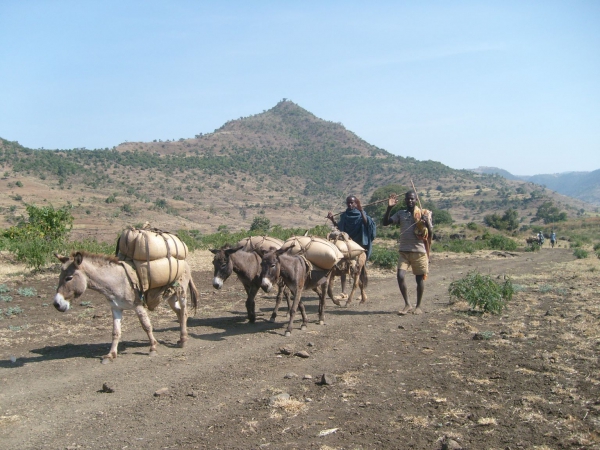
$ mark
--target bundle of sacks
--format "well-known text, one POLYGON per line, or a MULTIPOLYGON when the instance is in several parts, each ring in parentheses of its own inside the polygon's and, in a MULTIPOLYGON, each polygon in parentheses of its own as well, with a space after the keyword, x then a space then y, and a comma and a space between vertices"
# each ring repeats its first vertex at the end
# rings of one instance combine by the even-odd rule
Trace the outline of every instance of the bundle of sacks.
POLYGON ((145 292, 152 289, 170 285, 182 275, 184 268, 182 262, 188 256, 188 247, 177 236, 168 232, 146 226, 141 229, 131 227, 123 231, 119 239, 118 250, 119 259, 132 261, 138 276, 141 290, 145 292))
POLYGON ((332 231, 328 236, 328 240, 334 243, 336 247, 340 250, 343 255, 344 259, 353 259, 361 255, 360 254, 365 252, 365 249, 357 243, 351 239, 349 235, 345 232, 337 231, 332 231))
POLYGON ((282 240, 273 237, 267 236, 250 236, 252 237, 245 238, 241 240, 237 243, 237 247, 242 246, 244 251, 248 251, 249 252, 253 251, 266 252, 272 249, 280 249, 284 243, 282 240))
POLYGON ((289 249, 289 253, 293 255, 299 254, 305 257, 309 262, 318 267, 325 270, 331 270, 344 256, 338 247, 333 243, 323 238, 311 236, 293 236, 284 242, 282 248, 289 249))

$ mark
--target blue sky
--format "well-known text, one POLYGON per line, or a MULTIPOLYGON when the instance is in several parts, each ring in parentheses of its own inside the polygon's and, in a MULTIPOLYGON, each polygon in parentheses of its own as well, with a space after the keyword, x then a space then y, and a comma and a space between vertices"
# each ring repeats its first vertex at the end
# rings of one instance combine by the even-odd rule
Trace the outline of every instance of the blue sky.
POLYGON ((395 154, 440 162, 454 168, 501 167, 517 175, 600 169, 600 1, 425 1, 421 2, 283 1, 69 1, 1 0, 0 5, 0 136, 32 148, 110 148, 125 141, 145 141, 187 138, 214 130, 230 119, 261 113, 286 97, 323 119, 338 122, 370 143, 395 154))

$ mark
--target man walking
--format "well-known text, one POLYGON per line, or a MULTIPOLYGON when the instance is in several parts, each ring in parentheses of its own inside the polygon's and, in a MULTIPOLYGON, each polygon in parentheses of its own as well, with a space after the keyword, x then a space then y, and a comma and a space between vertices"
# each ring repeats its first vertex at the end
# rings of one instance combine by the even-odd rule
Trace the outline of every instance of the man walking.
MULTIPOLYGON (((412 311, 416 314, 422 314, 421 304, 425 286, 425 278, 428 273, 428 266, 429 262, 424 240, 415 233, 418 222, 413 218, 417 199, 415 192, 410 191, 405 194, 406 209, 398 211, 390 218, 390 213, 392 209, 398 202, 396 195, 390 195, 386 212, 382 221, 383 225, 400 224, 400 234, 399 257, 397 272, 397 278, 399 286, 405 305, 397 314, 404 315, 412 311), (414 309, 408 299, 407 287, 405 278, 406 272, 410 266, 417 282, 417 303, 414 309)), ((428 230, 429 236, 433 233, 431 218, 423 214, 420 220, 428 230)))
MULTIPOLYGON (((360 200, 352 194, 346 198, 347 210, 340 215, 339 223, 336 221, 332 212, 328 213, 327 217, 339 231, 347 233, 351 239, 360 245, 365 249, 366 255, 368 260, 372 252, 372 243, 376 235, 376 226, 371 217, 366 214, 362 207, 360 200)), ((340 300, 349 298, 345 292, 346 280, 345 272, 341 277, 342 294, 340 300)))

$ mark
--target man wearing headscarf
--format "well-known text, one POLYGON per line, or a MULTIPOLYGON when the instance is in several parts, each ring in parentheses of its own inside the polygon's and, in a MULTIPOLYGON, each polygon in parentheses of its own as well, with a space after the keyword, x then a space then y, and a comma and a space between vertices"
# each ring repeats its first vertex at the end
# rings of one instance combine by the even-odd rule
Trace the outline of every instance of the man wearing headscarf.
MULTIPOLYGON (((346 211, 341 214, 337 223, 332 212, 328 213, 327 217, 339 230, 348 234, 352 240, 359 244, 366 250, 367 261, 372 253, 372 243, 376 235, 376 226, 371 217, 366 214, 362 207, 360 200, 355 195, 351 195, 346 198, 346 203, 347 207, 346 211)), ((345 275, 341 275, 342 295, 345 296, 345 275)))

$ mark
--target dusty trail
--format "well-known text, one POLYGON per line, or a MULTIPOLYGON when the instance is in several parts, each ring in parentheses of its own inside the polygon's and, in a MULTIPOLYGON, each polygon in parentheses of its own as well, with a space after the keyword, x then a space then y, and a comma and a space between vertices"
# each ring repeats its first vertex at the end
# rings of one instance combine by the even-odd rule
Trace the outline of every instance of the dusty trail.
MULTIPOLYGON (((568 390, 569 383, 556 377, 567 376, 577 387, 579 399, 598 393, 598 386, 572 373, 542 375, 550 370, 531 363, 541 352, 556 353, 556 324, 542 322, 548 309, 560 310, 559 298, 539 298, 534 283, 573 259, 570 251, 562 249, 502 257, 485 253, 467 256, 436 254, 425 297, 425 315, 398 317, 401 300, 393 272, 372 271, 367 305, 339 308, 327 301, 326 326, 317 325, 317 298, 312 292, 308 298, 309 329, 301 333, 298 323, 289 339, 283 336, 285 307, 275 325, 267 322, 274 302, 271 295, 257 299, 258 323, 246 324, 243 292, 239 283, 228 279, 224 291, 213 292, 208 271, 193 273, 201 295, 199 313, 189 321, 190 341, 184 350, 175 347, 179 330, 173 314, 165 308, 152 315, 159 355, 150 359, 146 339, 133 314, 126 315, 120 356, 113 364, 101 365, 98 358, 109 349, 110 320, 105 300, 88 291, 83 297, 93 308, 78 307, 66 316, 40 304, 49 298, 28 300, 37 304, 20 319, 30 325, 16 339, 4 338, 0 358, 0 439, 4 449, 51 448, 439 448, 439 439, 449 435, 467 448, 502 448, 520 443, 524 449, 542 443, 552 448, 566 446, 574 434, 585 435, 585 426, 598 415, 592 411, 573 433, 550 432, 552 420, 585 414, 580 400, 562 404, 560 414, 550 401, 541 404, 527 427, 507 409, 525 395, 550 396, 557 384, 568 390), (473 269, 495 276, 510 276, 528 288, 517 294, 507 314, 491 317, 471 316, 448 306, 447 284, 473 269), (280 392, 288 392, 293 401, 270 407, 268 398, 280 392), (516 338, 516 323, 535 323, 537 338, 527 338, 528 326, 519 328, 525 338, 516 338), (541 374, 522 379, 515 370, 527 363, 541 374), (310 358, 280 355, 279 347, 308 351, 310 358), (493 330, 495 338, 486 341, 473 341, 476 329, 493 330), (336 383, 328 387, 315 383, 323 373, 337 376, 336 383), (116 392, 101 392, 103 383, 108 383, 116 392), (49 341, 43 337, 50 325, 54 331, 49 341), (336 428, 335 432, 319 438, 319 432, 336 428), (158 397, 153 394, 166 386, 168 393, 158 397), (478 423, 495 416, 496 424, 478 423), (10 363, 9 356, 17 355, 17 364, 10 363)), ((39 293, 50 294, 56 283, 56 279, 32 281, 39 293)), ((593 354, 584 362, 590 371, 598 366, 593 354)), ((416 292, 412 279, 408 287, 413 301, 416 292)))

